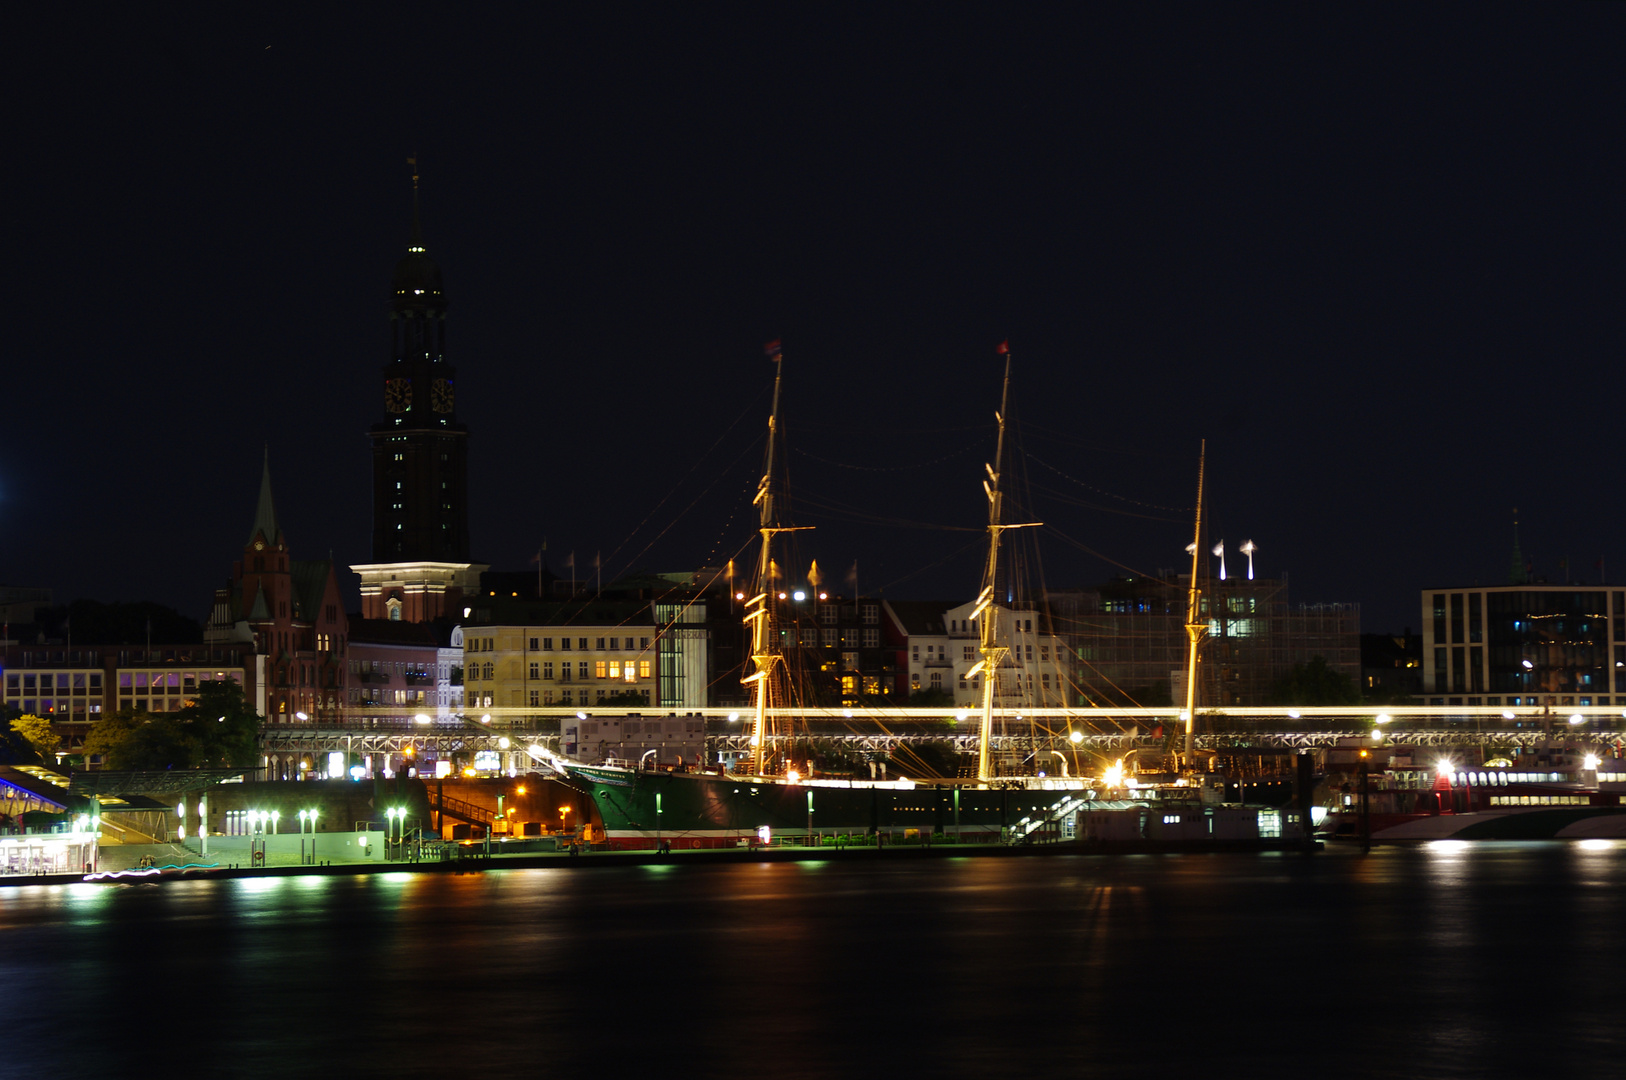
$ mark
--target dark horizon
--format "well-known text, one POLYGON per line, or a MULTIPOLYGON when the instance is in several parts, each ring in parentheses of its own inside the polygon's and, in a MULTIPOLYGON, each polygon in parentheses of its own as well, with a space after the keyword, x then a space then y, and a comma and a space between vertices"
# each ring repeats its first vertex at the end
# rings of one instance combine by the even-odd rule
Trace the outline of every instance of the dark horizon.
POLYGON ((1604 441, 1620 346, 1619 8, 1217 8, 1151 7, 1073 11, 547 9, 518 17, 404 4, 387 22, 356 12, 111 13, 87 28, 69 15, 36 15, 14 39, 9 76, 21 127, 10 233, 15 256, 13 421, 0 445, 0 581, 110 602, 151 600, 202 615, 246 538, 266 446, 281 520, 296 558, 368 561, 371 501, 367 427, 380 419, 389 275, 408 242, 411 155, 421 164, 425 245, 444 271, 460 418, 469 426, 471 554, 496 569, 523 570, 546 536, 551 567, 602 554, 605 575, 716 565, 748 544, 769 379, 761 342, 784 339, 792 505, 808 558, 838 582, 857 559, 861 592, 960 599, 976 591, 984 508, 978 479, 992 452, 1001 340, 1014 352, 1013 410, 1028 491, 1011 510, 1046 522, 1029 557, 1053 589, 1182 566, 1200 440, 1207 439, 1211 539, 1257 542, 1260 576, 1290 575, 1292 602, 1360 602, 1367 632, 1416 628, 1425 587, 1506 581, 1515 529, 1538 577, 1596 579, 1617 562, 1623 512, 1587 486, 1604 441))

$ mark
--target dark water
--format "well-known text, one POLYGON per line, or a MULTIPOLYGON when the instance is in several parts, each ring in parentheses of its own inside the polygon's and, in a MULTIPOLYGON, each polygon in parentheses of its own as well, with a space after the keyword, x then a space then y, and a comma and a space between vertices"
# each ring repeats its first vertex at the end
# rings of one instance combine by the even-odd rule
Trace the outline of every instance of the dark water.
POLYGON ((0 1076, 473 1075, 547 1077, 736 1074, 754 1076, 1167 1076, 1170 1068, 1210 1077, 1286 1076, 1509 1077, 1626 1075, 1621 1007, 1626 996, 1626 845, 1607 842, 1446 845, 1360 854, 1128 856, 598 868, 175 883, 162 886, 0 889, 0 1076))

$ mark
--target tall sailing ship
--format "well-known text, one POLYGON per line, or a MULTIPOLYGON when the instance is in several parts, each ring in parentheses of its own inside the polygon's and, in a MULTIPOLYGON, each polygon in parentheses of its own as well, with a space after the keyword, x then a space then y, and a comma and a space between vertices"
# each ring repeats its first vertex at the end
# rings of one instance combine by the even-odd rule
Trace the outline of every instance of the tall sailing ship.
POLYGON ((1094 797, 1095 788, 1078 778, 996 776, 990 750, 996 718, 996 681, 1010 649, 1000 641, 1000 552, 1003 532, 1026 526, 1004 522, 1001 484, 1010 378, 1010 353, 1005 345, 999 346, 1005 365, 996 452, 983 484, 989 504, 988 547, 981 590, 971 616, 979 631, 980 661, 968 675, 982 678, 982 707, 975 780, 826 778, 796 773, 774 749, 785 745, 787 676, 780 643, 784 602, 775 585, 777 537, 801 528, 781 521, 778 465, 783 354, 777 341, 767 347, 775 372, 764 469, 754 500, 759 512, 759 547, 751 595, 743 606, 751 643, 749 669, 744 677, 753 701, 748 772, 733 774, 676 771, 617 761, 587 764, 554 757, 551 762, 567 784, 593 798, 608 841, 617 847, 647 847, 665 843, 680 847, 732 846, 757 838, 910 830, 984 840, 1027 836, 1051 829, 1094 797))

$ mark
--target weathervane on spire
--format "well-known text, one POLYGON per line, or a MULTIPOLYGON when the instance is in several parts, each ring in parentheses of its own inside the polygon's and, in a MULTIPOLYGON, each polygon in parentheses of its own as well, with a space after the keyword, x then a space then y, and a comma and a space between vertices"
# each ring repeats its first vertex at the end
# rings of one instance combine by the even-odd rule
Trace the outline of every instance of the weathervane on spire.
POLYGON ((413 196, 413 214, 411 238, 408 251, 421 254, 425 251, 423 241, 419 213, 419 177, 417 157, 415 153, 406 159, 412 170, 413 196))

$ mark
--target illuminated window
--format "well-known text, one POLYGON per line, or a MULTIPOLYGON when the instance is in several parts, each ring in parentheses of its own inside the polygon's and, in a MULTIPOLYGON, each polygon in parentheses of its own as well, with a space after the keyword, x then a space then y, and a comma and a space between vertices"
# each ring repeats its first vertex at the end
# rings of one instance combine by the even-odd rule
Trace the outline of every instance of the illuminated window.
MULTIPOLYGON (((608 676, 612 679, 621 679, 621 666, 620 661, 616 660, 608 661, 608 676)), ((604 677, 602 670, 604 665, 600 663, 600 677, 604 677)))
POLYGON ((647 679, 651 677, 651 662, 647 660, 642 660, 638 662, 639 674, 639 678, 643 679, 647 679))
MULTIPOLYGON (((607 661, 596 661, 594 665, 596 678, 603 679, 607 676, 607 661)), ((583 666, 584 670, 586 666, 584 662, 583 666)))

